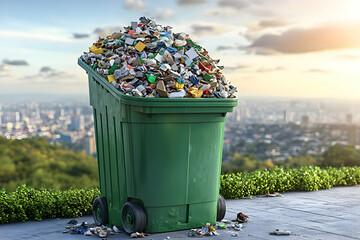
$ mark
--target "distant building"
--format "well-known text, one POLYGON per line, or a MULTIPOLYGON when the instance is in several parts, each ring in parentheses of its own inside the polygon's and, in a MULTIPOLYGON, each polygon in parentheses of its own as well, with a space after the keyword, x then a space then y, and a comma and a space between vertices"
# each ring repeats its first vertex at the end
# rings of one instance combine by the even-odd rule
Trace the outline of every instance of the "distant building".
POLYGON ((85 152, 87 155, 91 155, 92 156, 96 154, 96 150, 95 139, 94 135, 90 136, 86 136, 85 139, 85 152))
POLYGON ((291 112, 287 110, 285 110, 284 113, 283 119, 284 123, 288 123, 293 122, 293 114, 294 116, 293 112, 291 112))
POLYGON ((71 122, 69 128, 69 130, 83 130, 85 128, 84 117, 85 116, 82 115, 78 116, 72 116, 71 118, 71 122))
POLYGON ((21 119, 20 112, 16 111, 18 112, 15 112, 15 116, 14 117, 15 123, 17 123, 21 121, 21 119))
POLYGON ((35 115, 36 119, 41 119, 40 110, 39 106, 37 105, 36 104, 35 111, 35 115))
POLYGON ((301 125, 305 127, 308 127, 310 123, 310 120, 308 115, 303 115, 301 118, 301 125))
POLYGON ((235 112, 236 116, 236 121, 239 122, 241 121, 241 114, 240 109, 237 108, 235 112))
POLYGON ((353 115, 349 113, 347 114, 346 115, 346 124, 350 125, 351 124, 352 124, 353 119, 353 115))

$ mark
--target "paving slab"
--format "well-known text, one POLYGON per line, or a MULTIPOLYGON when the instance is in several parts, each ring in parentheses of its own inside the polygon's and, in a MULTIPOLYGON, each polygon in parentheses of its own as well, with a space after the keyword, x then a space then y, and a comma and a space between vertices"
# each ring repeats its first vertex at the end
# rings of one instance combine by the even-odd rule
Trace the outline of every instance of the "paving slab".
MULTIPOLYGON (((229 220, 235 219, 238 212, 243 212, 250 216, 250 218, 242 232, 230 229, 218 230, 219 236, 202 237, 208 239, 252 239, 256 240, 263 239, 285 239, 289 240, 296 239, 306 239, 317 240, 315 239, 337 240, 360 239, 360 186, 353 186, 351 187, 336 187, 329 190, 321 190, 314 192, 291 192, 283 193, 281 197, 257 197, 233 200, 229 198, 226 202, 227 206, 227 212, 225 218, 229 220), (276 230, 275 229, 290 230, 292 235, 286 236, 277 236, 269 235, 269 232, 276 230), (235 237, 231 236, 234 232, 238 235, 235 237)), ((96 236, 85 236, 77 234, 63 233, 65 227, 70 219, 61 219, 49 219, 38 222, 34 221, 29 221, 21 223, 12 223, 0 225, 0 240, 4 239, 51 240, 100 239, 96 236)), ((188 230, 172 232, 152 234, 144 239, 162 240, 168 237, 172 239, 199 239, 187 237, 188 230)), ((123 239, 131 239, 128 235, 122 233, 106 237, 110 240, 123 239)), ((77 218, 78 222, 87 221, 89 224, 93 222, 92 216, 86 216, 77 218)))

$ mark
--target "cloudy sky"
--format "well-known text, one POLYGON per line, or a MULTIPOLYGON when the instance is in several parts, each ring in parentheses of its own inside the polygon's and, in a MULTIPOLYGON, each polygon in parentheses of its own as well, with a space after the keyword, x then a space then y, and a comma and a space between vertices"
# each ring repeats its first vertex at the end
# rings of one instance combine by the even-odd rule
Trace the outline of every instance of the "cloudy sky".
POLYGON ((77 64, 77 59, 99 36, 117 31, 135 21, 141 16, 154 17, 159 24, 174 26, 174 32, 189 32, 191 37, 208 50, 213 58, 220 58, 223 65, 225 75, 239 90, 238 96, 261 96, 360 99, 360 0, 354 0, 180 0, 170 1, 166 0, 82 1, 20 1, 14 0, 1 2, 0 27, 0 94, 34 94, 41 93, 64 94, 86 94, 88 90, 87 75, 77 64))

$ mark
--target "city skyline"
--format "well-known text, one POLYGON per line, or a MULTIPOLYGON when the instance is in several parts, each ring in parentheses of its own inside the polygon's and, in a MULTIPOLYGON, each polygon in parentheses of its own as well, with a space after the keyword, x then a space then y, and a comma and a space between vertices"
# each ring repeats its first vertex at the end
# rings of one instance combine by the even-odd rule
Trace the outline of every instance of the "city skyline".
POLYGON ((98 37, 117 31, 144 15, 155 18, 159 24, 174 26, 174 32, 190 32, 190 37, 207 49, 213 58, 219 58, 225 67, 224 74, 239 90, 238 97, 251 96, 350 99, 360 99, 359 87, 360 67, 360 36, 357 32, 360 22, 360 16, 357 11, 360 6, 360 2, 353 0, 319 0, 313 1, 277 0, 271 1, 259 0, 255 1, 239 0, 182 0, 172 1, 127 0, 123 1, 102 1, 102 10, 96 9, 97 1, 55 2, 40 1, 26 2, 14 1, 5 3, 0 19, 4 23, 0 28, 1 53, 0 58, 0 94, 22 95, 27 94, 87 94, 88 90, 87 76, 77 65, 77 59, 98 37), (115 13, 108 11, 115 9, 115 13))
MULTIPOLYGON (((356 150, 360 150, 360 112, 356 103, 339 101, 325 102, 317 100, 301 100, 293 101, 250 98, 240 100, 238 105, 232 113, 227 114, 227 119, 225 124, 224 145, 224 162, 232 158, 233 151, 242 154, 249 152, 256 154, 258 158, 283 161, 290 157, 304 154, 318 157, 332 145, 353 145, 356 150)), ((0 100, 0 136, 10 139, 22 139, 34 137, 46 138, 50 143, 60 144, 74 151, 82 151, 90 155, 95 156, 94 122, 91 108, 86 101, 63 100, 62 102, 58 101, 37 102, 33 101, 4 103, 0 100)))

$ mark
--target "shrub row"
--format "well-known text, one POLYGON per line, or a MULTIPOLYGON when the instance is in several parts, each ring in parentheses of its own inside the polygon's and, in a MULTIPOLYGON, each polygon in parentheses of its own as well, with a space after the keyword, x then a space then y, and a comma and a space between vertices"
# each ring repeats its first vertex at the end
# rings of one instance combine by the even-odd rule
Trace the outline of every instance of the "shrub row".
MULTIPOLYGON (((279 167, 269 170, 265 169, 248 173, 244 172, 233 174, 226 174, 221 176, 220 187, 221 194, 226 198, 236 198, 251 197, 255 195, 261 195, 274 192, 297 191, 315 191, 319 189, 327 189, 336 186, 348 186, 360 183, 360 167, 347 167, 322 169, 318 167, 303 167, 299 169, 286 169, 279 167)), ((35 220, 39 221, 43 219, 60 217, 65 218, 79 217, 87 214, 91 214, 92 210, 92 203, 96 197, 101 195, 98 188, 91 188, 62 190, 36 189, 23 185, 16 188, 15 192, 7 192, 4 190, 0 190, 0 223, 19 222, 29 220, 35 220)))
POLYGON ((262 195, 267 193, 293 191, 315 191, 319 189, 328 189, 334 186, 346 186, 355 185, 360 183, 360 167, 347 167, 333 168, 331 167, 324 169, 309 166, 311 167, 302 167, 299 169, 285 169, 281 167, 277 167, 273 169, 258 170, 253 172, 242 172, 222 175, 220 182, 220 193, 226 198, 235 198, 251 197, 255 195, 262 195))
POLYGON ((56 217, 68 218, 77 217, 92 213, 92 203, 96 197, 100 196, 100 191, 96 188, 62 190, 56 190, 42 189, 38 190, 24 185, 19 187, 13 192, 8 193, 4 190, 0 190, 0 224, 4 223, 25 221, 28 220, 35 220, 39 221, 48 218, 58 218, 56 217))

